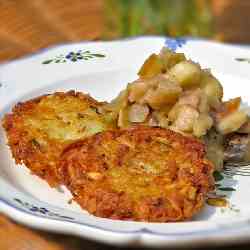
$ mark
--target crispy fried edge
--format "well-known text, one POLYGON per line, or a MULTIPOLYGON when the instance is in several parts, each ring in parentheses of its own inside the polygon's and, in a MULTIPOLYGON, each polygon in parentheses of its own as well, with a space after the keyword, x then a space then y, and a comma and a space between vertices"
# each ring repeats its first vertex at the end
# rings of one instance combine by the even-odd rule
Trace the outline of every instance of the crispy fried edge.
MULTIPOLYGON (((97 101, 90 96, 82 93, 73 90, 66 92, 56 92, 52 94, 48 94, 40 96, 24 102, 20 102, 14 106, 11 113, 5 115, 2 121, 2 125, 6 132, 9 146, 11 150, 13 158, 15 159, 16 164, 23 164, 27 166, 32 172, 48 182, 51 187, 56 186, 61 183, 58 175, 55 170, 50 169, 49 165, 45 166, 41 162, 41 174, 40 171, 33 170, 32 163, 32 159, 30 163, 30 154, 34 154, 34 150, 32 146, 28 143, 23 136, 26 130, 19 130, 15 129, 15 124, 22 122, 22 115, 23 113, 33 109, 35 105, 39 103, 43 98, 50 96, 60 96, 64 98, 70 96, 78 98, 84 101, 87 101, 90 106, 98 107, 102 103, 97 101)), ((33 160, 36 157, 32 156, 33 160)))
MULTIPOLYGON (((140 136, 152 134, 154 136, 166 137, 173 143, 177 141, 183 146, 186 151, 191 153, 196 152, 196 155, 194 156, 196 164, 196 168, 207 169, 207 178, 203 184, 204 185, 199 192, 197 196, 196 204, 193 208, 193 211, 183 212, 183 216, 176 220, 169 219, 163 222, 172 221, 180 221, 188 219, 192 217, 200 211, 204 205, 205 200, 205 196, 208 192, 214 188, 214 182, 212 174, 213 170, 213 166, 210 162, 205 159, 205 151, 204 144, 196 139, 184 136, 178 133, 173 131, 160 128, 150 128, 142 126, 138 126, 125 130, 106 131, 85 139, 84 140, 80 140, 68 146, 64 149, 60 158, 59 165, 60 173, 64 182, 74 196, 74 198, 83 208, 91 212, 91 207, 93 204, 92 200, 85 207, 81 202, 81 198, 77 197, 74 193, 74 188, 71 184, 67 175, 67 171, 65 171, 65 157, 67 157, 67 153, 78 148, 83 147, 87 149, 89 145, 93 145, 93 141, 97 143, 103 140, 111 140, 115 139, 120 136, 124 133, 128 133, 128 136, 132 135, 133 136, 137 133, 140 133, 136 136, 140 136)), ((96 195, 99 199, 103 199, 103 197, 109 196, 112 201, 112 199, 117 200, 124 205, 130 202, 120 199, 119 195, 110 193, 106 193, 105 190, 98 190, 96 195), (98 195, 98 192, 102 192, 102 195, 98 195)), ((114 219, 124 219, 118 216, 114 215, 110 217, 98 212, 93 215, 96 215, 102 217, 106 217, 114 219)), ((132 220, 152 221, 150 218, 144 218, 142 215, 142 218, 132 218, 132 220)), ((94 196, 93 195, 97 190, 91 190, 90 196, 94 196)), ((122 209, 119 203, 117 209, 122 209)))

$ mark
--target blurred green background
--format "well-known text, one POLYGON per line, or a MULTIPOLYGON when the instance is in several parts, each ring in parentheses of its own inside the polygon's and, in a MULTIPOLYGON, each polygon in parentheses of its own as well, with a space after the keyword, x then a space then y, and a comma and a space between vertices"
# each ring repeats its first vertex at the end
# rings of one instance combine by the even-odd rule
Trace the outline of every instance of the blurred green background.
POLYGON ((211 0, 106 0, 104 5, 105 9, 105 16, 106 26, 104 34, 104 38, 108 39, 113 38, 152 34, 157 35, 182 36, 194 36, 211 37, 214 35, 213 26, 213 16, 211 8, 211 0))

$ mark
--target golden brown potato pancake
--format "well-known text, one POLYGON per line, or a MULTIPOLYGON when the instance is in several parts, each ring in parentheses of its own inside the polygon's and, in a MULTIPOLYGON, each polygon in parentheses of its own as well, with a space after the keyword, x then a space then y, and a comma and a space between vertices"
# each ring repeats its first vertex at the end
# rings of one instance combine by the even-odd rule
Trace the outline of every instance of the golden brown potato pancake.
POLYGON ((18 104, 13 108, 12 113, 6 115, 3 120, 3 126, 7 133, 8 143, 11 149, 13 157, 18 164, 24 163, 33 173, 46 180, 52 187, 60 183, 57 172, 56 165, 57 160, 65 146, 73 142, 78 139, 87 137, 96 133, 113 127, 112 122, 107 121, 103 115, 99 114, 97 109, 103 103, 99 103, 89 96, 75 91, 70 91, 65 93, 59 92, 50 95, 46 95, 18 104))
POLYGON ((212 175, 213 167, 205 158, 204 145, 199 141, 169 130, 159 128, 135 127, 130 129, 122 130, 106 131, 69 145, 63 152, 59 162, 60 174, 64 182, 72 193, 75 200, 90 213, 97 216, 115 219, 158 222, 180 221, 188 219, 197 213, 203 207, 206 194, 213 188, 213 179, 212 175))

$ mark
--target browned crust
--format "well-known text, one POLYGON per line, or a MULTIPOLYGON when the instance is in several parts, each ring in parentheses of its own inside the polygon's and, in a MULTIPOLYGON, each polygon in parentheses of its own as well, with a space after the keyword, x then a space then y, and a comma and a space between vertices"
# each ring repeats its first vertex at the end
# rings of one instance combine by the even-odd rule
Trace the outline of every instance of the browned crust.
POLYGON ((183 136, 173 131, 159 128, 137 127, 125 130, 107 131, 69 145, 63 152, 59 164, 60 173, 64 182, 71 191, 75 199, 84 209, 97 216, 115 219, 159 222, 180 221, 188 219, 197 213, 203 207, 206 194, 213 188, 213 179, 212 175, 213 167, 205 158, 205 154, 204 145, 197 140, 183 136), (145 172, 129 175, 134 177, 133 186, 130 182, 124 182, 125 175, 136 166, 132 164, 127 167, 127 163, 136 159, 129 157, 136 157, 140 154, 139 159, 152 162, 159 157, 161 165, 167 168, 160 174, 146 174, 145 172), (160 153, 161 148, 157 146, 154 141, 156 137, 162 138, 168 142, 170 153, 160 153), (118 191, 120 183, 117 190, 115 177, 110 174, 113 169, 123 172, 122 178, 117 180, 125 185, 118 191), (136 183, 146 176, 151 178, 148 187, 140 189, 136 183), (190 193, 194 187, 195 191, 195 198, 191 198, 190 193), (143 190, 144 193, 136 194, 137 190, 143 190), (157 194, 152 196, 152 188, 157 194), (136 198, 132 198, 134 194, 136 198))
POLYGON ((53 95, 64 99, 70 96, 86 102, 91 106, 98 107, 99 103, 91 97, 82 93, 73 91, 69 91, 67 92, 57 92, 53 94, 49 95, 43 95, 33 99, 23 102, 19 103, 12 109, 12 113, 5 115, 2 122, 3 126, 6 131, 7 136, 8 140, 8 144, 11 150, 14 159, 17 164, 23 164, 27 166, 33 173, 44 179, 52 186, 57 185, 60 181, 57 174, 56 163, 60 154, 64 148, 70 142, 59 142, 55 140, 50 140, 47 137, 48 147, 45 149, 41 149, 35 142, 28 133, 27 128, 24 127, 24 121, 25 117, 29 115, 45 97, 53 95))

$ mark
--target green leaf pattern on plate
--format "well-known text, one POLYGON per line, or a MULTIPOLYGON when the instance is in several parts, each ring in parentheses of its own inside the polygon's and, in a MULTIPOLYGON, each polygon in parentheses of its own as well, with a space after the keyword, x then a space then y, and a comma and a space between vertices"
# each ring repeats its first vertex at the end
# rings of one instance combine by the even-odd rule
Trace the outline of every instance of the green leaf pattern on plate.
POLYGON ((221 172, 217 171, 214 171, 213 175, 215 182, 215 186, 216 190, 224 191, 225 192, 229 192, 236 191, 236 189, 232 187, 228 186, 223 186, 223 183, 220 182, 223 181, 225 177, 224 176, 221 172))
POLYGON ((235 58, 235 60, 241 62, 245 62, 250 63, 250 58, 235 58))
POLYGON ((97 53, 93 53, 88 50, 84 51, 83 50, 79 50, 75 52, 72 51, 67 54, 66 55, 62 54, 59 55, 54 57, 55 58, 48 59, 42 62, 42 64, 60 63, 72 62, 76 62, 80 60, 87 60, 95 58, 103 58, 106 56, 103 54, 97 53))

